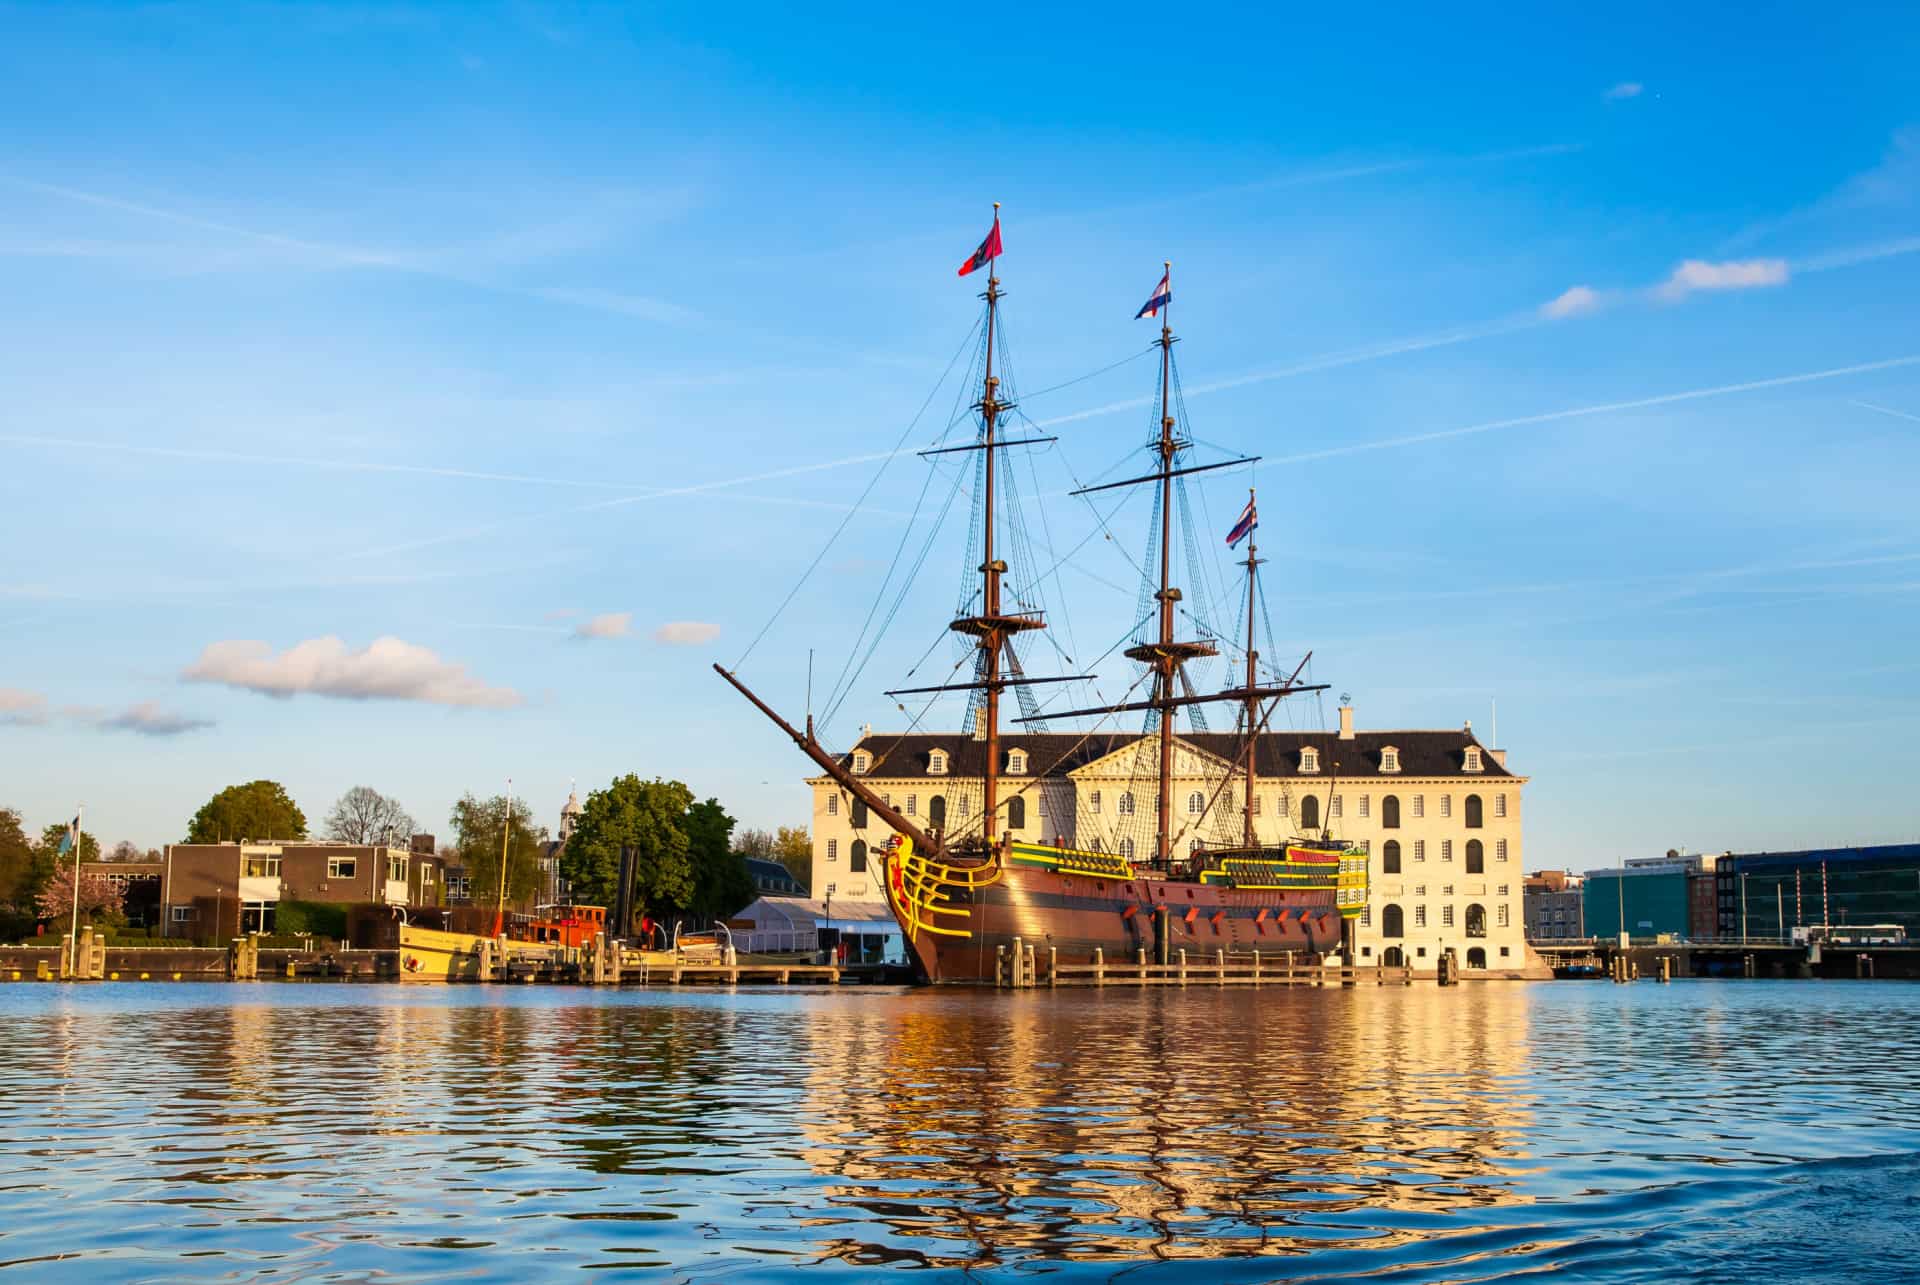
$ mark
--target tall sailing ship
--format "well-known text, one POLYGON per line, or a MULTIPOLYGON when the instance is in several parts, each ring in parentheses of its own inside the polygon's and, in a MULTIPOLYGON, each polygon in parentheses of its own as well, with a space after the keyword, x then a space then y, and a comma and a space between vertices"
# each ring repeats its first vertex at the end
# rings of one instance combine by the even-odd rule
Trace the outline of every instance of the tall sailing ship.
POLYGON ((1194 464, 1180 400, 1170 321, 1171 263, 1138 317, 1160 319, 1158 421, 1149 443, 1152 469, 1124 480, 1077 488, 1075 497, 1148 486, 1154 500, 1138 615, 1123 655, 1141 667, 1121 700, 1044 712, 1034 694, 1044 684, 1092 682, 1093 675, 1029 676, 1015 643, 1049 626, 1038 593, 1051 568, 1009 566, 1035 561, 1007 495, 1018 477, 1006 453, 1052 442, 1054 437, 1008 435, 1015 402, 996 360, 1002 353, 999 204, 992 230, 959 274, 987 269, 972 440, 922 453, 972 457, 974 506, 968 568, 957 614, 946 627, 962 643, 954 669, 971 668, 968 680, 888 691, 888 697, 968 695, 967 738, 952 764, 945 749, 929 750, 958 787, 924 816, 869 784, 858 755, 833 753, 817 738, 812 713, 796 728, 722 665, 714 667, 844 791, 857 818, 878 817, 892 837, 873 849, 888 903, 920 971, 934 983, 992 983, 1016 941, 1049 947, 1060 964, 1170 958, 1177 950, 1285 953, 1308 961, 1351 950, 1351 926, 1366 901, 1366 854, 1322 827, 1317 798, 1280 810, 1300 832, 1280 843, 1261 843, 1256 833, 1262 736, 1283 699, 1326 687, 1299 681, 1307 662, 1263 678, 1255 631, 1260 597, 1254 494, 1227 538, 1230 547, 1245 541, 1242 661, 1219 690, 1199 691, 1191 670, 1221 654, 1222 637, 1199 610, 1207 582, 1183 479, 1193 474, 1254 463, 1248 458, 1194 464), (1120 780, 1110 802, 1058 790, 1062 770, 1106 759, 1120 780), (1039 729, 1052 719, 1095 720, 1088 733, 1029 737, 1003 731, 1003 721, 1039 729), (1030 810, 1045 814, 1052 803, 1054 842, 1016 840, 1030 810), (1233 733, 1208 731, 1204 711, 1219 704, 1236 711, 1233 733), (1175 539, 1185 546, 1187 589, 1176 583, 1175 539), (1122 733, 1115 720, 1142 715, 1144 730, 1122 733), (1006 721, 1002 701, 1011 692, 1022 716, 1006 721), (1072 840, 1058 815, 1072 809, 1072 840))

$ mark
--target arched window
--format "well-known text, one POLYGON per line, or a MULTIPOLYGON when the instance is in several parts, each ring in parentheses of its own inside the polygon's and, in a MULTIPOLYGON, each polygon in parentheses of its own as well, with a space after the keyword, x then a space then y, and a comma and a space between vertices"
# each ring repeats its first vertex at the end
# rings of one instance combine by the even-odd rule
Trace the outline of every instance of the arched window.
POLYGON ((1134 858, 1136 848, 1134 838, 1128 837, 1121 840, 1119 846, 1119 855, 1130 861, 1134 858))
POLYGON ((1007 802, 1007 824, 1009 829, 1024 829, 1026 808, 1024 798, 1016 795, 1007 802))
POLYGON ((850 851, 849 868, 850 873, 863 872, 867 869, 867 861, 868 849, 864 840, 856 839, 852 844, 850 851))
POLYGON ((935 795, 930 798, 928 808, 928 819, 930 824, 937 827, 944 825, 946 820, 947 803, 944 795, 935 795))
POLYGON ((1487 929, 1485 906, 1475 903, 1466 907, 1465 922, 1465 932, 1469 938, 1485 938, 1487 929))
POLYGON ((1189 815, 1199 815, 1203 813, 1205 808, 1205 798, 1203 793, 1199 791, 1193 791, 1188 795, 1186 810, 1189 815))
POLYGON ((1400 828, 1401 822, 1401 814, 1400 803, 1397 796, 1389 795, 1383 797, 1381 805, 1381 823, 1383 828, 1400 828))
POLYGON ((864 829, 868 823, 868 807, 865 802, 856 798, 852 801, 851 814, 851 826, 856 829, 864 829))
POLYGON ((1481 797, 1475 794, 1466 796, 1465 803, 1465 827, 1470 828, 1483 828, 1483 809, 1481 797))
POLYGON ((1382 964, 1386 967, 1395 968, 1404 967, 1404 953, 1400 947, 1395 946, 1386 948, 1382 955, 1382 964))
POLYGON ((1402 938, 1404 934, 1404 912, 1398 904, 1389 903, 1383 908, 1381 920, 1382 926, 1382 936, 1386 938, 1402 938))
POLYGON ((1301 801, 1299 810, 1300 818, 1300 828, 1304 831, 1319 829, 1320 824, 1320 807, 1317 795, 1305 795, 1301 801))
POLYGON ((1385 844, 1383 849, 1382 874, 1401 874, 1401 846, 1397 840, 1388 840, 1385 844))
POLYGON ((1484 874, 1484 847, 1480 840, 1476 839, 1467 840, 1465 856, 1466 865, 1465 869, 1467 874, 1484 874))
POLYGON ((1467 955, 1466 967, 1473 969, 1483 969, 1487 967, 1486 953, 1483 947, 1473 947, 1468 950, 1467 955))
POLYGON ((1135 807, 1134 795, 1130 792, 1124 792, 1119 798, 1117 805, 1118 813, 1122 815, 1134 815, 1135 807))

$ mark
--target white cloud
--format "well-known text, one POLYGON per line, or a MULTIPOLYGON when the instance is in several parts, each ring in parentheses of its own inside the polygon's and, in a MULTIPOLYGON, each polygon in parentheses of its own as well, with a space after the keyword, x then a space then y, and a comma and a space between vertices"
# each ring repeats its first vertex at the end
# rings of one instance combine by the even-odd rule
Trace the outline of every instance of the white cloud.
POLYGON ((1685 260, 1666 281, 1655 289, 1656 296, 1670 301, 1682 299, 1694 291, 1740 289, 1781 286, 1788 281, 1790 273, 1786 260, 1775 258, 1714 263, 1696 259, 1685 260))
POLYGON ((155 702, 141 702, 117 715, 99 720, 98 726, 107 730, 124 730, 147 736, 167 737, 215 726, 212 721, 163 710, 155 702))
POLYGON ((0 726, 28 726, 43 724, 47 718, 47 699, 40 694, 19 689, 0 687, 0 726))
POLYGON ((1603 96, 1607 101, 1616 101, 1634 98, 1640 96, 1645 88, 1641 82, 1625 81, 1615 84, 1606 91, 1603 96))
POLYGON ((487 685, 459 664, 443 660, 433 651, 391 636, 379 638, 362 650, 351 652, 337 635, 305 640, 277 656, 266 641, 228 640, 209 644, 181 676, 188 681, 213 682, 285 699, 302 692, 356 700, 402 700, 461 707, 508 708, 524 702, 520 694, 508 688, 487 685))
POLYGON ((574 631, 574 637, 585 639, 610 639, 626 637, 631 633, 632 612, 621 612, 597 615, 579 624, 574 631))
POLYGON ((716 639, 721 632, 718 624, 696 621, 677 621, 664 624, 654 631, 653 638, 656 642, 672 645, 699 645, 716 639))
POLYGON ((1540 315, 1546 318, 1556 320, 1589 314, 1599 310, 1605 301, 1599 292, 1586 285, 1575 285, 1539 308, 1540 315))

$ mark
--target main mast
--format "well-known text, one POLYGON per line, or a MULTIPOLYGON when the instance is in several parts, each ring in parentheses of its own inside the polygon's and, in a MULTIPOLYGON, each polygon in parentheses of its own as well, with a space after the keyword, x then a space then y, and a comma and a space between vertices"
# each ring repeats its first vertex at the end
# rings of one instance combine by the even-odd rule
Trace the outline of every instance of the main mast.
MULTIPOLYGON (((1257 551, 1257 525, 1249 529, 1248 552, 1246 560, 1247 592, 1245 699, 1245 795, 1243 799, 1243 847, 1252 848, 1256 845, 1255 814, 1256 755, 1260 724, 1259 715, 1260 698, 1256 695, 1256 668, 1258 656, 1255 631, 1255 610, 1257 551)), ((1254 489, 1249 489, 1249 510, 1253 510, 1255 498, 1254 489)))

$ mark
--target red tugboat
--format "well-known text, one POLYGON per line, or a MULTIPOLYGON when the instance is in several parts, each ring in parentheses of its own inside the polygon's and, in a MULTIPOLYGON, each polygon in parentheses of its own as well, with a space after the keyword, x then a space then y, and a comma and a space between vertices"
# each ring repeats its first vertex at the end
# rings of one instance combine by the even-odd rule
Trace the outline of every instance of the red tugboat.
POLYGON ((1150 445, 1155 468, 1139 476, 1073 491, 1078 496, 1136 486, 1153 487, 1153 510, 1139 621, 1125 655, 1144 667, 1126 695, 1146 684, 1145 697, 1042 714, 1032 694, 1039 684, 1093 682, 1092 676, 1028 677, 1015 650, 1016 639, 1047 627, 1037 596, 1052 568, 1010 569, 1006 554, 1031 562, 1032 548, 999 503, 1016 476, 1002 453, 1056 438, 1004 435, 1013 400, 994 363, 1001 336, 998 204, 993 231, 960 274, 988 268, 976 432, 971 442, 939 446, 922 454, 977 453, 973 541, 979 580, 947 628, 970 642, 971 681, 890 690, 890 697, 968 692, 973 762, 946 763, 955 787, 978 780, 978 809, 964 789, 956 793, 958 813, 914 817, 868 783, 849 756, 832 753, 817 740, 811 713, 802 731, 781 717, 726 668, 714 667, 850 796, 857 815, 872 813, 895 832, 882 857, 887 900, 928 982, 991 984, 1015 940, 1051 948, 1061 964, 1129 961, 1141 950, 1163 964, 1174 950, 1284 953, 1309 962, 1341 950, 1366 899, 1366 853, 1320 832, 1265 846, 1256 839, 1258 748, 1282 698, 1326 687, 1297 681, 1306 664, 1263 678, 1254 632, 1259 594, 1252 495, 1228 542, 1246 539, 1244 664, 1217 693, 1197 693, 1187 667, 1221 654, 1193 596, 1174 583, 1174 542, 1184 536, 1190 586, 1205 587, 1183 481, 1187 475, 1254 462, 1250 458, 1195 465, 1175 411, 1179 395, 1170 324, 1170 267, 1139 317, 1161 317, 1158 425, 1150 445), (1046 719, 1096 719, 1096 730, 1071 738, 1056 762, 1010 766, 1001 746, 1002 696, 1011 690, 1022 703, 1021 724, 1044 727, 1046 719), (1135 808, 1135 790, 1121 790, 1106 813, 1099 791, 1063 795, 1061 771, 1105 757, 1121 779, 1151 792, 1151 814, 1135 808), (1044 811, 1072 808, 1075 834, 1094 841, 1046 844, 1014 841, 1029 809, 1044 811), (1215 703, 1238 707, 1233 734, 1205 732, 1201 709, 1215 703), (1145 732, 1128 736, 1111 729, 1114 716, 1144 712, 1145 732), (1199 626, 1196 637, 1179 637, 1182 616, 1199 626), (1198 726, 1182 736, 1175 723, 1183 712, 1198 726), (1176 801, 1175 782, 1198 787, 1176 801))

